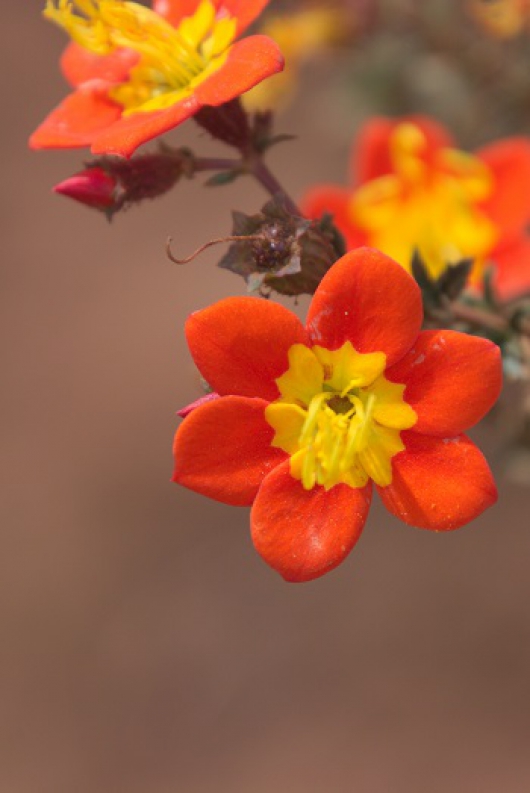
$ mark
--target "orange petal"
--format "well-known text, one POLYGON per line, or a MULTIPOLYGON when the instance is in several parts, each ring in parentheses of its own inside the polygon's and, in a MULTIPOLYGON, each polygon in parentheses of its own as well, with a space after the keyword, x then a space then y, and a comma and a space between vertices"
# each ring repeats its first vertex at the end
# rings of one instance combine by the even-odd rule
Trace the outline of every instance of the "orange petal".
POLYGON ((343 484, 338 485, 327 491, 319 485, 308 491, 303 488, 300 482, 290 475, 288 460, 266 477, 255 500, 251 515, 252 538, 257 551, 266 562, 290 582, 304 582, 321 576, 341 563, 350 552, 359 538, 366 520, 371 500, 371 485, 361 489, 355 489, 343 484))
POLYGON ((335 350, 341 347, 346 341, 350 341, 357 351, 363 353, 382 351, 387 355, 387 367, 396 362, 412 347, 420 330, 423 314, 421 294, 416 282, 401 266, 379 251, 368 248, 359 248, 348 253, 332 266, 321 282, 315 294, 308 313, 307 328, 313 343, 335 350))
POLYGON ((457 529, 473 520, 497 500, 497 491, 492 474, 484 457, 478 448, 464 435, 446 439, 442 439, 419 435, 412 431, 401 433, 406 449, 392 459, 393 481, 388 487, 378 489, 383 502, 389 511, 406 523, 415 527, 440 531, 457 529))
POLYGON ((434 330, 421 332, 413 347, 396 365, 386 372, 386 376, 394 382, 406 384, 404 399, 417 413, 418 421, 414 428, 415 432, 442 437, 457 435, 475 425, 491 408, 499 396, 502 385, 502 364, 499 347, 488 340, 449 330, 434 330))
POLYGON ((491 258, 497 266, 494 281, 494 285, 501 299, 506 300, 514 299, 530 292, 530 238, 526 236, 517 236, 514 238, 506 241, 492 253, 491 258))
POLYGON ((412 123, 418 126, 425 136, 427 144, 426 157, 432 156, 432 153, 441 147, 450 147, 453 143, 452 138, 444 127, 428 117, 419 115, 413 115, 393 119, 382 117, 375 117, 369 120, 362 128, 354 145, 351 158, 351 166, 352 181, 356 184, 361 184, 365 182, 393 172, 389 143, 391 134, 399 124, 412 123))
POLYGON ((244 93, 267 77, 282 70, 284 66, 284 59, 276 43, 267 36, 255 35, 246 38, 236 43, 229 49, 227 58, 221 67, 195 88, 195 95, 201 105, 218 106, 244 93))
POLYGON ((152 5, 154 11, 164 17, 176 28, 183 17, 192 16, 195 12, 200 4, 201 0, 154 0, 152 5))
POLYGON ((263 416, 268 403, 263 400, 229 396, 210 401, 197 408, 184 419, 176 434, 174 444, 175 467, 173 481, 203 495, 228 504, 239 506, 250 505, 254 499, 264 477, 276 466, 285 460, 286 453, 270 446, 275 433, 263 416))
POLYGON ((515 137, 496 142, 485 147, 478 151, 477 155, 486 163, 493 173, 494 183, 492 192, 488 200, 481 205, 482 209, 499 228, 501 238, 521 231, 530 221, 530 197, 527 186, 530 182, 530 138, 515 137))
POLYGON ((48 148, 71 148, 88 146, 101 131, 114 124, 121 115, 121 107, 109 99, 107 95, 109 85, 103 81, 94 80, 83 84, 51 112, 44 121, 31 136, 29 142, 30 147, 35 149, 48 148))
POLYGON ((94 139, 91 149, 94 154, 109 154, 130 157, 139 146, 177 126, 195 114, 200 107, 194 95, 190 95, 185 99, 166 109, 152 112, 139 112, 129 116, 120 118, 118 122, 104 130, 94 139))
POLYGON ((197 366, 211 388, 222 395, 231 394, 252 397, 261 397, 270 401, 279 397, 279 391, 274 381, 288 369, 288 350, 294 343, 309 344, 309 340, 299 318, 281 305, 258 298, 248 297, 232 297, 218 302, 211 306, 190 316, 186 324, 186 334, 191 353, 197 366))
POLYGON ((132 67, 138 62, 139 55, 131 50, 123 49, 118 50, 106 56, 97 55, 82 47, 75 42, 71 42, 64 51, 60 61, 62 72, 69 83, 74 87, 92 79, 101 79, 111 83, 118 83, 123 81, 127 78, 132 67))
POLYGON ((303 216, 313 219, 319 219, 326 213, 332 214, 334 223, 345 238, 347 248, 351 249, 366 243, 367 239, 365 233, 355 227, 350 217, 348 209, 352 191, 347 189, 330 185, 321 185, 307 192, 302 199, 300 206, 303 216))

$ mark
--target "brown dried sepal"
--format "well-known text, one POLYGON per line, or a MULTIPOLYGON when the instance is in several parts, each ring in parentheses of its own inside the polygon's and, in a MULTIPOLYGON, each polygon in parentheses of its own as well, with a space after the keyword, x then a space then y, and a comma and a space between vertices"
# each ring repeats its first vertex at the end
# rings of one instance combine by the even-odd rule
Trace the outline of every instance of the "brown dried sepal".
POLYGON ((343 253, 341 238, 328 217, 318 220, 310 220, 290 214, 278 200, 270 200, 258 214, 250 216, 238 211, 233 212, 233 235, 253 238, 247 242, 239 241, 231 245, 227 253, 218 265, 244 277, 249 291, 267 295, 272 291, 289 296, 314 293, 326 272, 343 253))

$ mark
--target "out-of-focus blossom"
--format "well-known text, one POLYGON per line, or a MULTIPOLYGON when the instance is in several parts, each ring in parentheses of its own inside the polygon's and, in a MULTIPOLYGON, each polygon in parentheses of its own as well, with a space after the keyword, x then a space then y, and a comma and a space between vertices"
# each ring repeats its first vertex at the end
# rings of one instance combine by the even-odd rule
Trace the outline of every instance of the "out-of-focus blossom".
POLYGON ((72 39, 61 60, 62 71, 74 90, 45 120, 29 139, 32 148, 58 148, 91 146, 92 152, 130 156, 139 145, 170 130, 198 112, 204 106, 218 106, 231 100, 283 68, 283 58, 276 43, 264 35, 251 36, 235 42, 235 38, 249 25, 267 4, 269 0, 154 0, 153 10, 137 3, 111 0, 48 0, 44 15, 67 31, 72 39))
POLYGON ((370 120, 360 132, 352 156, 352 187, 319 186, 309 191, 301 205, 309 217, 320 217, 323 212, 331 212, 338 227, 345 236, 349 247, 368 245, 376 247, 393 257, 410 272, 413 254, 417 249, 429 274, 436 278, 450 265, 465 259, 473 259, 475 263, 471 279, 478 283, 487 262, 497 265, 495 285, 501 297, 513 297, 530 288, 530 239, 526 232, 530 217, 530 140, 521 136, 494 142, 471 154, 457 149, 447 131, 431 119, 420 117, 397 119, 375 118, 370 120))
POLYGON ((186 328, 189 346, 197 367, 217 395, 187 414, 175 437, 175 481, 206 496, 234 505, 253 505, 251 519, 253 542, 265 561, 290 581, 305 581, 322 575, 339 564, 356 544, 366 520, 374 482, 387 509, 410 525, 433 530, 453 530, 471 521, 496 500, 496 487, 484 457, 463 432, 480 420, 497 399, 501 384, 500 349, 487 340, 451 331, 421 331, 422 304, 419 286, 398 264, 376 250, 358 249, 339 260, 325 275, 312 300, 306 325, 281 305, 253 297, 228 298, 190 316, 186 328))
POLYGON ((244 100, 245 106, 250 110, 281 106, 289 101, 300 78, 300 70, 304 63, 332 47, 352 38, 355 33, 355 16, 351 10, 347 12, 341 3, 335 2, 327 5, 311 5, 295 12, 268 16, 261 27, 261 31, 277 42, 286 60, 287 68, 280 74, 258 85, 245 95, 244 100))
POLYGON ((519 35, 528 25, 530 21, 530 0, 468 0, 467 4, 471 15, 487 32, 497 38, 506 39, 519 35))

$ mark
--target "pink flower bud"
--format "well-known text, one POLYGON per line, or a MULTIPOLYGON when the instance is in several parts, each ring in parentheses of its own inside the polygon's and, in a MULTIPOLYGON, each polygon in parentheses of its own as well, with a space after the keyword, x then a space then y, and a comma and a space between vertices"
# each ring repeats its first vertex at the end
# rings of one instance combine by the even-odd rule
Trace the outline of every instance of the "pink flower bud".
POLYGON ((116 190, 117 184, 114 178, 101 168, 93 167, 84 170, 58 184, 53 188, 54 192, 71 198, 87 206, 104 211, 113 208, 116 203, 116 190))
POLYGON ((85 169, 60 183, 53 188, 55 192, 73 199, 86 206, 100 210, 110 219, 118 212, 147 199, 152 199, 162 195, 174 187, 183 175, 193 173, 189 152, 183 148, 142 155, 127 160, 117 157, 101 157, 92 160, 85 169))

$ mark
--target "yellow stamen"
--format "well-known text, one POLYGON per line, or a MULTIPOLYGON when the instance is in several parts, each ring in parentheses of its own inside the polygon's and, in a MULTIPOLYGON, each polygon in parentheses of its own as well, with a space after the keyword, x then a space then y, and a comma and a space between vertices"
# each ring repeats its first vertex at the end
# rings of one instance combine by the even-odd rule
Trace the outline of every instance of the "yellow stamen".
POLYGON ((311 349, 299 344, 293 345, 289 351, 289 368, 277 381, 281 396, 265 410, 266 419, 276 432, 272 444, 291 455, 291 473, 308 490, 318 484, 328 489, 342 482, 356 488, 365 486, 369 477, 382 486, 390 485, 392 478, 391 458, 403 449, 399 430, 410 428, 417 420, 415 412, 403 400, 404 386, 389 382, 382 373, 387 362, 384 353, 361 354, 354 349, 349 341, 333 352, 317 345, 311 349))

